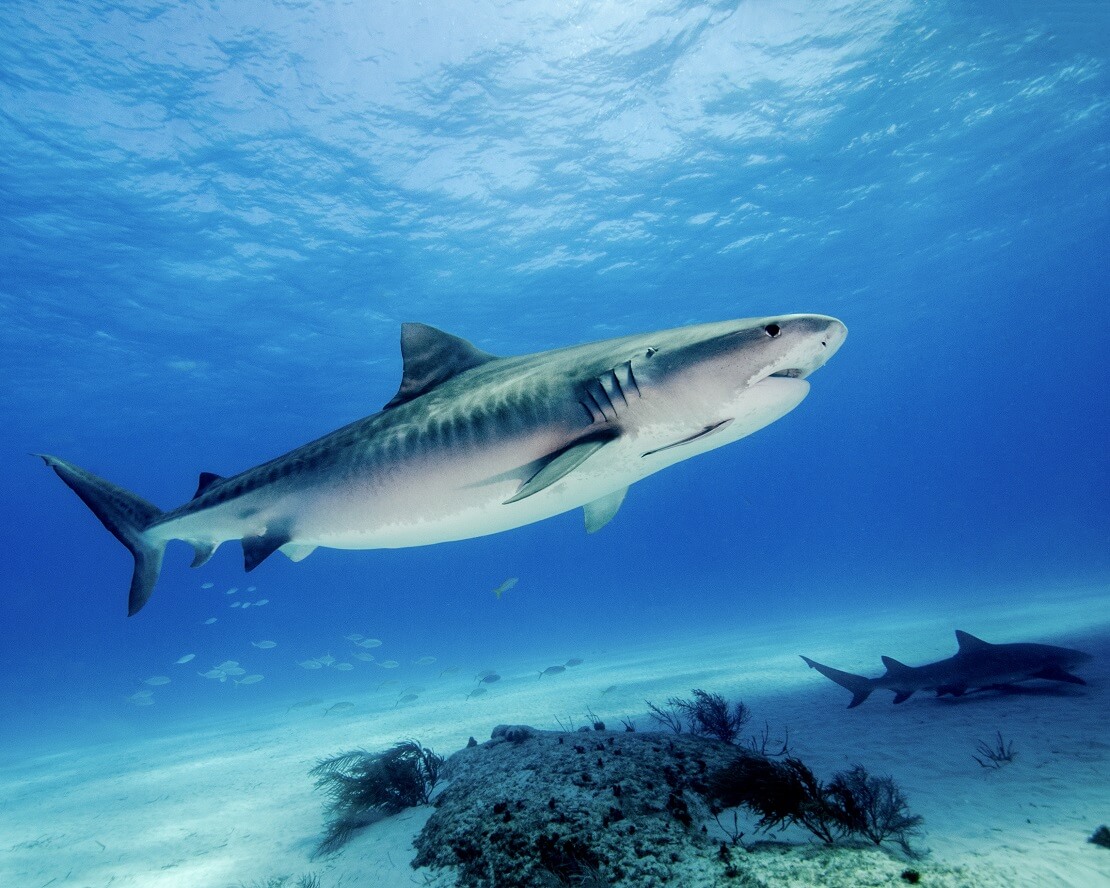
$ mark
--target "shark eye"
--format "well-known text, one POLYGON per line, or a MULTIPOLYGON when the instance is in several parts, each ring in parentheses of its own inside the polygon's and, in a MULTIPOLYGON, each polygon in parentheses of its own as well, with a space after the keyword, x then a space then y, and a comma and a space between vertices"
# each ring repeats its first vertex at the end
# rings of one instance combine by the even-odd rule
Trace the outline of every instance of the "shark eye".
POLYGON ((649 358, 656 354, 659 348, 650 346, 646 349, 645 356, 647 358, 649 358))
POLYGON ((765 326, 763 331, 771 338, 777 338, 781 332, 779 325, 773 323, 765 326))

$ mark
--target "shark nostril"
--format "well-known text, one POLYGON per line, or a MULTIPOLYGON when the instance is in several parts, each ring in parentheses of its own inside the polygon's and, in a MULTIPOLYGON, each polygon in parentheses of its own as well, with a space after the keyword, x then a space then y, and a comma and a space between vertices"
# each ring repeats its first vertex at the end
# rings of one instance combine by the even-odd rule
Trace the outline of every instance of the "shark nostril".
POLYGON ((775 338, 779 336, 781 332, 781 329, 779 325, 773 323, 765 326, 764 330, 771 338, 775 338))

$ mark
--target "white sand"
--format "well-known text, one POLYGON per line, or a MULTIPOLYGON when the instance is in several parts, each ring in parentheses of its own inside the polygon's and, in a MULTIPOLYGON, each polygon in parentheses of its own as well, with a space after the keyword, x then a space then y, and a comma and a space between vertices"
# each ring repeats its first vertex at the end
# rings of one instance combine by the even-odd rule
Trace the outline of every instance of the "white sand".
MULTIPOLYGON (((1110 590, 1098 588, 1031 599, 1018 610, 995 601, 961 609, 957 627, 946 614, 873 614, 866 620, 829 617, 802 623, 595 653, 565 674, 537 679, 534 659, 519 663, 483 698, 463 699, 474 683, 471 673, 442 678, 410 706, 391 708, 390 695, 345 696, 358 705, 347 713, 322 716, 322 706, 286 712, 284 705, 252 713, 249 719, 181 725, 177 735, 135 739, 29 758, 0 770, 0 887, 135 886, 142 888, 200 888, 263 884, 269 878, 316 873, 323 887, 426 885, 425 874, 411 871, 409 844, 431 810, 410 811, 367 830, 331 859, 310 859, 322 826, 322 803, 307 772, 318 758, 354 747, 379 748, 412 736, 448 755, 473 735, 484 741, 497 723, 526 723, 553 729, 556 715, 584 725, 587 705, 613 726, 626 714, 646 728, 644 698, 659 702, 697 687, 744 699, 755 713, 752 728, 789 726, 792 750, 825 777, 853 762, 896 777, 925 823, 923 871, 933 862, 982 872, 984 882, 1089 888, 1110 884, 1110 852, 1085 841, 1098 824, 1110 822, 1110 617, 1110 590), (953 628, 962 628, 996 642, 1022 640, 1070 643, 1090 650, 1097 658, 1080 670, 1090 685, 1019 695, 981 694, 955 701, 919 696, 896 708, 882 690, 857 709, 847 711, 848 693, 802 665, 799 652, 845 670, 878 675, 880 653, 918 664, 954 654, 953 628), (978 740, 990 740, 996 730, 1013 743, 1018 758, 1001 770, 982 770, 970 757, 978 740)), ((788 831, 782 838, 806 843, 806 835, 788 831)))

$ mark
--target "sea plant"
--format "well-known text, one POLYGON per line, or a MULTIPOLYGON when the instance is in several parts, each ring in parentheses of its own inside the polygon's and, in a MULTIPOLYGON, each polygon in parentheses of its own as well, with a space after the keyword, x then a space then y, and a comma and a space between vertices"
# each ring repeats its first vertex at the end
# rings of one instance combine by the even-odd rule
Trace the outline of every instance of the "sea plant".
POLYGON ((745 704, 739 701, 731 706, 723 696, 707 692, 701 689, 693 689, 693 699, 674 697, 668 698, 665 709, 646 700, 650 716, 665 727, 680 735, 685 727, 695 736, 713 737, 724 742, 732 743, 738 738, 743 727, 750 718, 750 712, 745 704))
POLYGON ((908 836, 918 831, 923 821, 923 817, 909 813, 906 797, 891 776, 880 777, 869 774, 863 766, 857 764, 847 771, 836 773, 827 788, 841 800, 841 808, 847 816, 845 827, 849 832, 864 836, 876 845, 892 837, 908 850, 908 836))
POLYGON ((999 769, 1006 764, 1012 763, 1016 755, 1012 741, 1008 742, 1004 741, 1000 731, 996 731, 996 737, 993 744, 989 744, 985 741, 979 740, 976 748, 979 755, 972 756, 982 768, 999 769))
POLYGON ((327 795, 325 835, 316 851, 317 856, 332 853, 346 843, 357 830, 410 807, 428 803, 430 794, 438 781, 444 759, 415 740, 402 741, 382 752, 372 753, 360 749, 343 753, 320 761, 309 773, 316 778, 315 786, 327 795))

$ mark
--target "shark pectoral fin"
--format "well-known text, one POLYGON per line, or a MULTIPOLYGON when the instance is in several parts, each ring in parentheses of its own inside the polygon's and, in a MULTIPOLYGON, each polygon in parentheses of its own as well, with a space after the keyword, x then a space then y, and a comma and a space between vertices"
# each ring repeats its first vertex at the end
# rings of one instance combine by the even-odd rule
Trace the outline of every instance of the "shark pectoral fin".
POLYGON ((580 466, 583 462, 613 439, 613 435, 605 435, 584 440, 570 446, 550 457, 545 463, 528 481, 523 484, 518 492, 503 503, 507 505, 529 497, 545 489, 558 481, 580 466))
POLYGON ((1086 685, 1085 680, 1057 666, 1049 666, 1033 674, 1029 677, 1077 684, 1086 685))
POLYGON ((243 537, 241 541, 244 553, 244 568, 248 572, 253 570, 268 557, 290 541, 289 533, 283 532, 268 532, 261 536, 255 536, 243 537))
POLYGON ((294 543, 290 542, 279 547, 280 551, 289 558, 292 562, 300 562, 306 558, 317 548, 315 545, 294 543))
POLYGON ((188 541, 194 547, 194 557, 190 567, 196 568, 201 566, 208 562, 215 552, 220 544, 219 542, 203 541, 188 541))
POLYGON ((583 508, 587 533, 594 533, 606 525, 617 513, 629 489, 626 487, 586 504, 583 508))
POLYGON ((662 447, 651 450, 641 454, 641 459, 664 451, 700 440, 722 430, 732 423, 732 418, 730 418, 706 427, 690 436, 662 447))
POLYGON ((911 697, 915 690, 901 690, 896 692, 893 702, 895 704, 901 704, 911 697))

